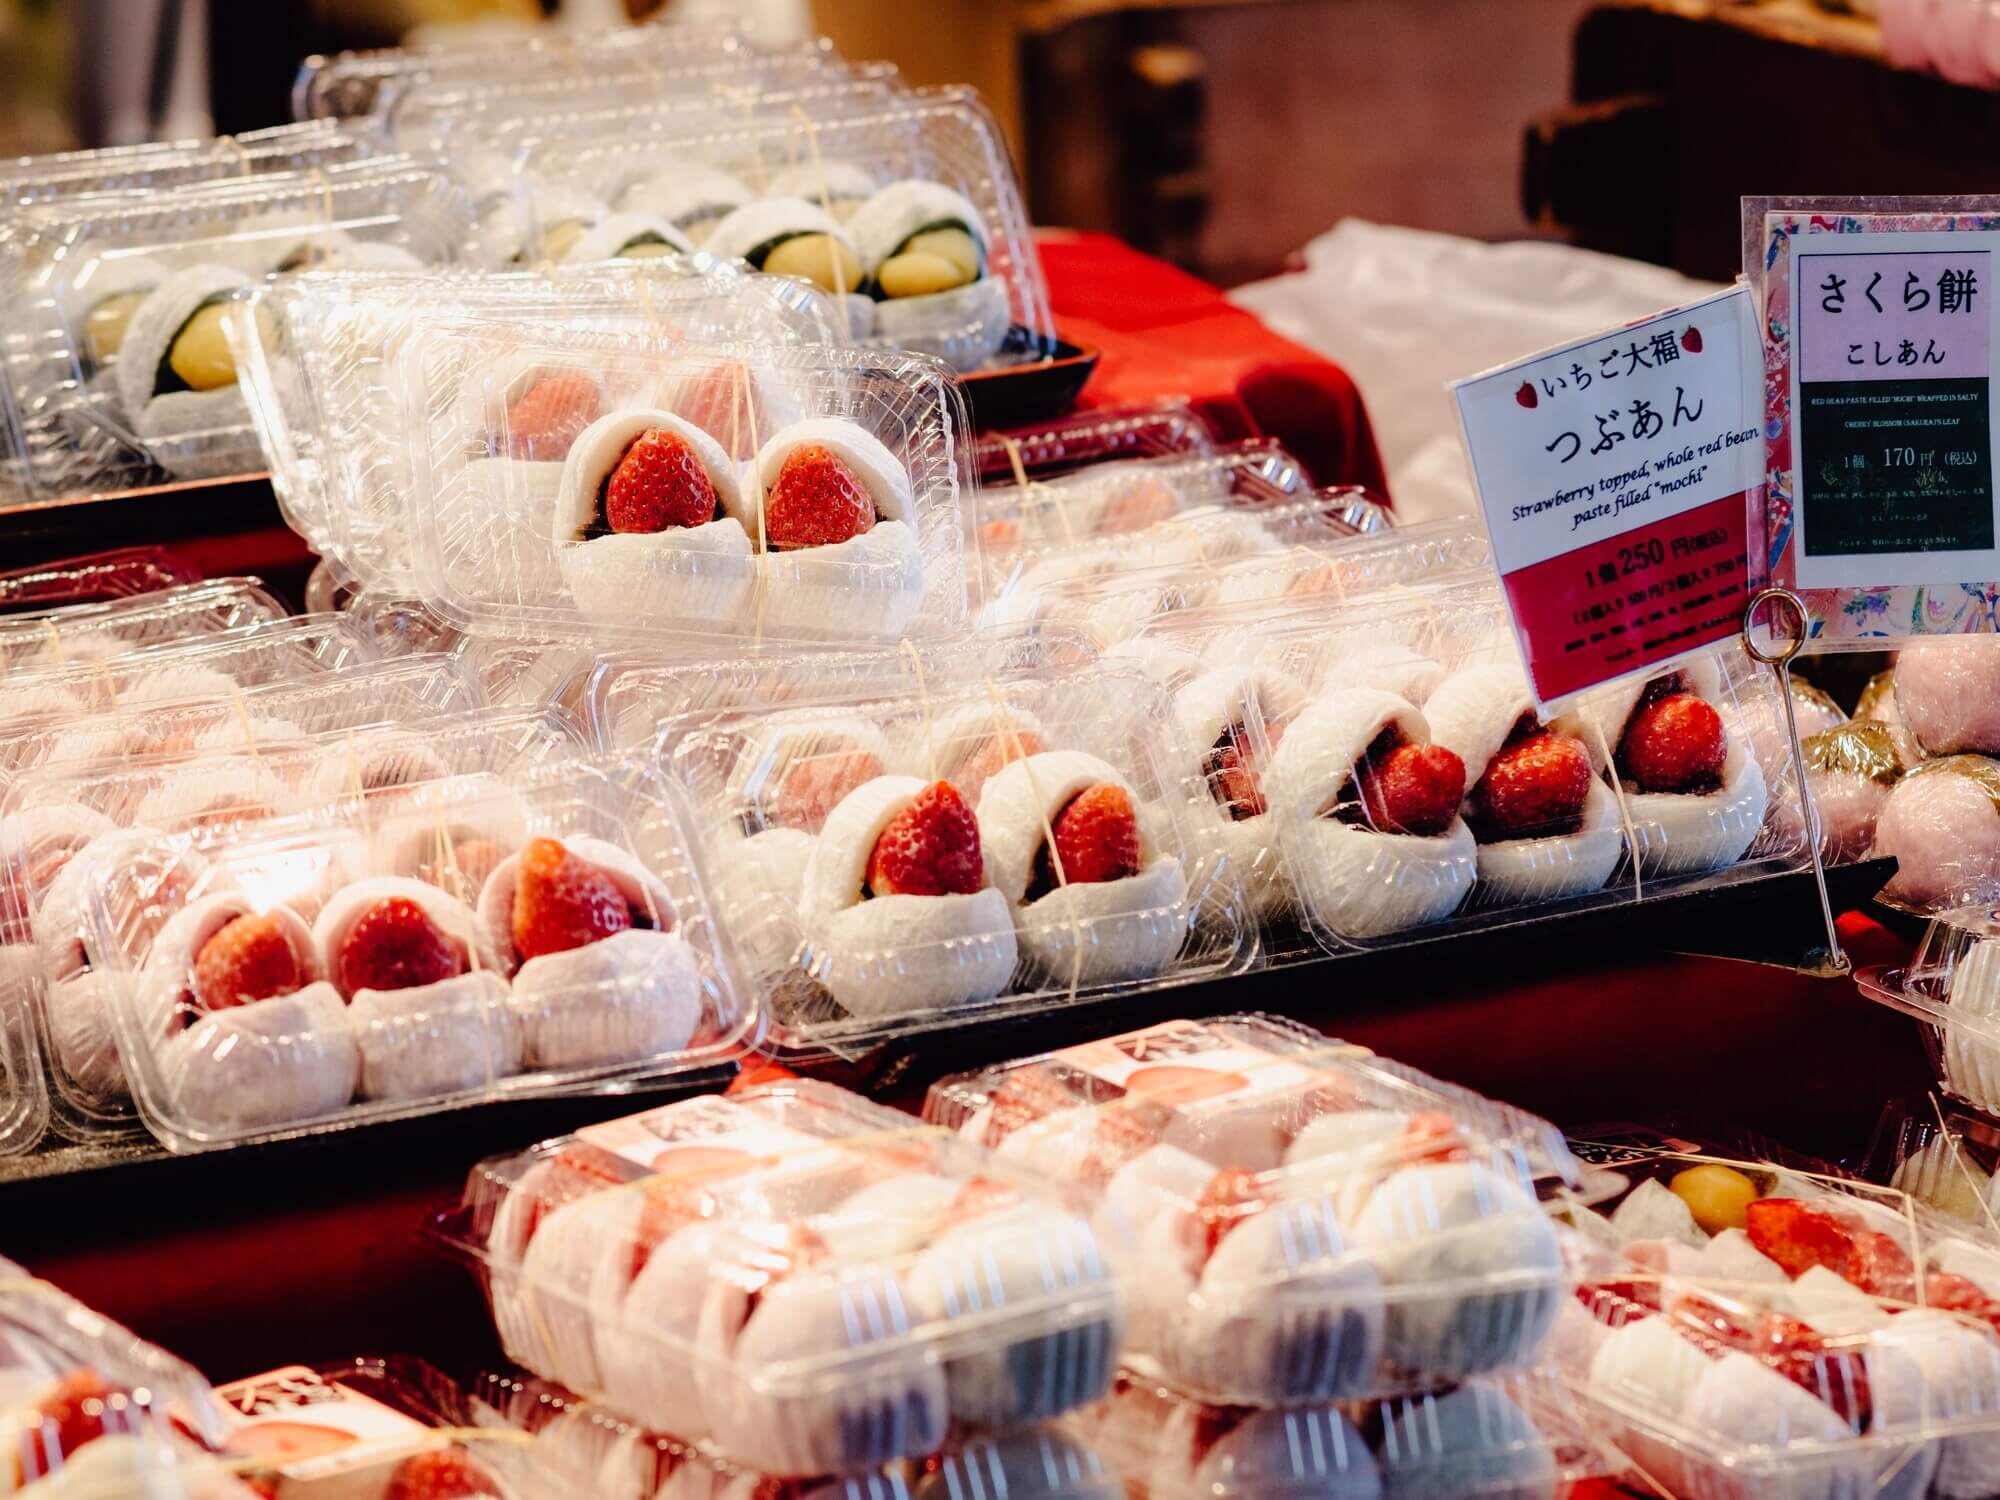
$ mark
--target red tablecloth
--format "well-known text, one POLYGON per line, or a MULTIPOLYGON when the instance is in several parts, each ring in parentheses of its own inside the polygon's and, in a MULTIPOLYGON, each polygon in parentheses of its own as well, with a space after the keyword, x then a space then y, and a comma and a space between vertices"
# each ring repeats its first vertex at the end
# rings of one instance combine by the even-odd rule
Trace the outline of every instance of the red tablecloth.
POLYGON ((1039 240, 1058 328, 1070 340, 1101 349, 1102 361, 1083 398, 1088 405, 1136 405, 1176 396, 1190 397, 1226 437, 1264 434, 1278 438, 1323 485, 1356 483, 1386 494, 1385 472, 1361 394, 1344 370, 1274 332, 1205 282, 1103 235, 1044 230, 1039 240))
MULTIPOLYGON (((1882 1100, 1922 1088, 1928 1077, 1913 1026, 1856 996, 1852 986, 1741 963, 1645 953, 1609 967, 1576 963, 1555 946, 1533 972, 1499 973, 1429 964, 1424 985, 1384 983, 1363 994, 1339 989, 1338 966, 1302 969, 1284 1009, 1331 1032, 1549 1115, 1564 1125, 1670 1115, 1723 1116, 1809 1151, 1838 1155, 1864 1145, 1882 1100)), ((313 1181, 312 1157, 274 1168, 249 1154, 229 1189, 121 1202, 86 1232, 63 1213, 9 1213, 0 1189, 0 1254, 11 1254, 107 1313, 190 1358, 220 1380, 290 1362, 404 1350, 464 1371, 496 1352, 473 1278, 418 1245, 423 1213, 454 1198, 475 1151, 443 1164, 415 1168, 390 1156, 358 1185, 313 1181)), ((1088 399, 1107 406, 1188 395, 1224 421, 1277 435, 1325 481, 1381 485, 1381 467, 1360 395, 1343 372, 1273 334, 1208 286, 1100 236, 1059 236, 1043 246, 1059 322, 1072 337, 1101 346, 1105 357, 1088 399)), ((1895 953, 1897 941, 1874 923, 1850 916, 1843 931, 1862 962, 1895 953)), ((242 566, 226 545, 212 544, 203 559, 214 573, 242 566)))

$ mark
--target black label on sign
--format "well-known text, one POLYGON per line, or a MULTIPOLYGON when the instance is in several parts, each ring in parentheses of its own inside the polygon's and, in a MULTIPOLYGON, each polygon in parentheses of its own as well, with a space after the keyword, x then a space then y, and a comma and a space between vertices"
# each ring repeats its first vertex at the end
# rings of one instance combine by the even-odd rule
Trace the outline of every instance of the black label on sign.
POLYGON ((1987 379, 1981 378, 1801 383, 1797 419, 1799 451, 1808 458, 1798 477, 1806 554, 1819 556, 1991 550, 1995 542, 1987 379))

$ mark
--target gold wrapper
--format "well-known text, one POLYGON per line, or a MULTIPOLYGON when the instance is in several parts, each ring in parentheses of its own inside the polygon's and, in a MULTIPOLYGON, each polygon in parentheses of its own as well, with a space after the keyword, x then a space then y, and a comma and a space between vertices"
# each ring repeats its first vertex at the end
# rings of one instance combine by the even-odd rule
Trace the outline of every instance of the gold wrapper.
POLYGON ((1926 761, 1906 774, 1912 779, 1936 775, 1959 775, 1971 780, 1985 792, 1995 809, 2000 814, 2000 761, 1976 754, 1957 754, 1926 761))
POLYGON ((1859 775, 1886 787, 1894 784, 1904 773, 1891 730, 1880 722, 1856 719, 1806 737, 1802 745, 1809 773, 1859 775))
POLYGON ((1893 712, 1894 698, 1894 668, 1883 671, 1870 678, 1859 697, 1854 714, 1855 719, 1883 720, 1885 705, 1893 712))

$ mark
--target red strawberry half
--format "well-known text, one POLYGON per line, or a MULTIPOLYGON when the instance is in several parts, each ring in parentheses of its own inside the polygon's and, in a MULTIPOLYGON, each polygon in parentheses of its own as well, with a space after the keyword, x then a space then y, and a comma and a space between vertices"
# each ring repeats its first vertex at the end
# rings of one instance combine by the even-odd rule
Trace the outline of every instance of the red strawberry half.
POLYGON ((853 471, 830 450, 819 444, 805 444, 793 450, 785 459, 777 481, 766 500, 765 528, 768 544, 778 551, 838 544, 869 531, 876 522, 874 503, 853 471))
POLYGON ((948 782, 938 782, 924 788, 889 823, 874 845, 867 869, 869 893, 878 896, 894 894, 928 896, 975 894, 983 886, 983 863, 977 821, 955 787, 948 782))
POLYGON ((1253 755, 1246 731, 1241 724, 1231 724, 1221 735, 1203 761, 1203 771, 1212 796, 1234 822, 1263 815, 1267 810, 1267 801, 1261 789, 1262 768, 1253 755))
POLYGON ((337 958, 340 988, 350 996, 364 989, 384 991, 434 984, 465 971, 463 951, 433 922, 420 904, 405 897, 388 897, 365 911, 348 931, 337 958))
POLYGON ((1465 790, 1465 768, 1459 756, 1442 746, 1411 744, 1393 727, 1375 739, 1356 767, 1355 774, 1336 805, 1335 815, 1345 822, 1385 833, 1435 837, 1447 831, 1458 814, 1465 790))
POLYGON ((1081 1102, 1077 1096, 1060 1078, 1038 1066, 1030 1066, 1010 1071, 995 1091, 988 1105, 988 1117, 981 1143, 989 1149, 998 1147, 1013 1132, 1081 1102))
POLYGON ((1619 747, 1620 772, 1647 793, 1689 793, 1713 791, 1721 785, 1727 747, 1721 718, 1713 707, 1690 692, 1670 691, 1644 700, 1634 712, 1619 747))
POLYGON ((1061 879, 1059 883, 1046 845, 1038 856, 1029 895, 1032 900, 1062 884, 1100 883, 1128 878, 1139 873, 1139 839, 1136 814, 1128 794, 1116 785, 1102 784, 1085 789, 1060 811, 1052 823, 1055 856, 1061 861, 1061 879))
POLYGON ((584 946, 640 924, 621 890, 602 869, 578 858, 555 840, 536 837, 521 850, 510 920, 514 948, 523 961, 584 946))
POLYGON ((522 460, 558 462, 565 458, 576 437, 601 414, 601 396, 596 383, 583 374, 560 373, 543 376, 507 407, 505 441, 509 456, 522 460))
POLYGON ((232 920, 204 943, 194 959, 193 994, 203 1009, 218 1010, 296 992, 305 981, 298 958, 285 932, 269 917, 247 913, 232 920))
POLYGON ((716 490, 691 444, 678 433, 658 428, 645 431, 633 442, 605 482, 602 512, 610 532, 625 534, 648 534, 700 525, 715 519, 718 501, 716 490))
POLYGON ((499 1497, 502 1493, 497 1482, 478 1463, 462 1450, 454 1448, 440 1448, 413 1455, 397 1466, 383 1492, 383 1500, 470 1500, 474 1497, 499 1497))
POLYGON ((1579 740, 1540 728, 1531 722, 1531 731, 1507 744, 1493 759, 1471 793, 1470 812, 1475 834, 1483 840, 1535 835, 1544 837, 1574 832, 1579 824, 1594 775, 1588 756, 1579 740))
POLYGON ((1220 1171, 1206 1186, 1195 1206, 1195 1217, 1203 1238, 1198 1248, 1201 1262, 1206 1263, 1227 1236, 1249 1218, 1268 1206, 1256 1173, 1239 1167, 1220 1171))

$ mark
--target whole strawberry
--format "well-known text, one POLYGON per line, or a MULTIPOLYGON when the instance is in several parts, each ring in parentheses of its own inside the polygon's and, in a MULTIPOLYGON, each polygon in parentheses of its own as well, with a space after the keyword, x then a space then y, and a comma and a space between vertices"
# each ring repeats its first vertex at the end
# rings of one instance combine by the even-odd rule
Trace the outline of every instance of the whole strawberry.
POLYGON ((206 941, 196 956, 193 975, 193 995, 205 1010, 219 1010, 291 993, 303 986, 304 978, 297 955, 283 930, 267 916, 248 914, 235 918, 206 941))
POLYGON ((536 837, 523 848, 518 866, 511 918, 513 946, 523 960, 579 948, 633 927, 633 911, 618 887, 604 871, 575 856, 556 840, 536 837))
POLYGON ((877 840, 868 863, 867 884, 874 896, 897 894, 923 896, 972 895, 983 886, 983 862, 977 820, 955 787, 944 781, 925 786, 889 823, 877 840))
POLYGON ((1579 822, 1594 777, 1589 758, 1579 740, 1545 730, 1539 730, 1506 746, 1495 756, 1470 796, 1472 820, 1480 835, 1507 838, 1531 833, 1550 835, 1571 832, 1579 822))
POLYGON ((1061 863, 1063 884, 1099 883, 1128 878, 1139 873, 1139 838, 1136 815, 1129 795, 1118 785, 1104 784, 1089 787, 1068 803, 1053 821, 1054 850, 1061 863))
POLYGON ((1688 692, 1671 692, 1642 704, 1633 716, 1619 749, 1620 771, 1644 791, 1659 793, 1687 793, 1713 790, 1720 786, 1728 747, 1720 715, 1710 704, 1688 692))
POLYGON ((690 443, 681 435, 665 429, 649 429, 632 443, 606 482, 604 500, 605 522, 613 533, 648 534, 700 525, 715 519, 718 494, 690 443))
POLYGON ((340 987, 348 996, 365 989, 384 991, 425 986, 458 975, 466 965, 458 947, 435 925, 419 903, 404 897, 388 897, 364 912, 349 930, 336 961, 340 987))
POLYGON ((1459 756, 1440 745, 1405 743, 1365 758, 1356 774, 1365 821, 1381 832, 1429 837, 1445 834, 1456 817, 1465 792, 1465 768, 1459 756))
POLYGON ((785 459, 777 481, 766 500, 765 528, 768 544, 777 551, 839 544, 871 530, 876 520, 875 506, 864 487, 848 466, 823 445, 805 444, 793 450, 785 459))
POLYGON ((391 1475, 383 1493, 383 1500, 471 1500, 475 1497, 493 1497, 498 1500, 502 1493, 496 1481, 470 1456, 457 1448, 439 1448, 416 1454, 404 1460, 391 1475))
POLYGON ((559 462, 566 456, 576 437, 600 415, 601 399, 597 384, 582 374, 559 373, 543 376, 506 409, 505 442, 509 457, 529 461, 559 462))

